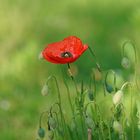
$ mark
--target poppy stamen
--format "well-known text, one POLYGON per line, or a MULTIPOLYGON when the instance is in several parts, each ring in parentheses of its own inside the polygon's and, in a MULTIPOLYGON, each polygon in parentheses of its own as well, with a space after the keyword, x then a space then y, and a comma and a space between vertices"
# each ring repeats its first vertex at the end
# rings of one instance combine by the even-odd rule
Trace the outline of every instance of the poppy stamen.
POLYGON ((62 54, 61 52, 61 57, 66 58, 72 57, 72 54, 69 52, 63 52, 62 54))

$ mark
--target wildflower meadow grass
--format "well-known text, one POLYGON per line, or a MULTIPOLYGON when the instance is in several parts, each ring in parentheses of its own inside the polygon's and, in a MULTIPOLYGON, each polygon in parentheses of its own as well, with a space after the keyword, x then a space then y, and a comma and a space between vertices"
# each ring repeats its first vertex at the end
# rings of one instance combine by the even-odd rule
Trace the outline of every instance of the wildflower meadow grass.
POLYGON ((118 139, 139 140, 140 134, 140 96, 140 65, 139 61, 140 47, 140 0, 122 0, 118 1, 108 0, 103 1, 87 0, 10 0, 0 0, 0 140, 33 140, 42 139, 47 140, 51 139, 58 140, 78 140, 82 139, 86 140, 103 139, 118 139), (74 37, 69 37, 73 35, 81 39, 75 43, 69 40, 78 40, 74 37), (38 54, 42 52, 39 57, 44 59, 38 60, 38 54), (64 43, 68 50, 65 50, 64 43), (78 46, 76 51, 74 46, 78 46))
MULTIPOLYGON (((96 63, 96 66, 89 75, 89 81, 85 83, 84 79, 80 82, 74 77, 72 69, 73 65, 68 62, 70 56, 62 57, 66 62, 67 68, 63 65, 60 66, 63 83, 66 89, 64 94, 63 91, 59 86, 59 79, 57 79, 57 75, 52 75, 48 77, 41 91, 42 95, 46 98, 46 107, 47 105, 47 96, 52 93, 50 84, 54 84, 53 88, 55 88, 55 93, 58 98, 50 103, 50 107, 46 110, 45 110, 40 114, 39 123, 37 134, 37 139, 58 140, 123 140, 138 140, 140 135, 140 101, 139 88, 137 74, 137 69, 138 57, 136 48, 134 43, 130 41, 125 41, 122 45, 122 61, 119 63, 122 65, 122 69, 125 69, 124 73, 126 72, 130 72, 131 76, 130 78, 122 78, 125 74, 116 71, 111 69, 104 71, 99 63, 96 58, 95 53, 91 48, 88 48, 92 55, 93 59, 92 63, 96 63), (130 49, 131 51, 131 55, 126 52, 130 49), (67 72, 67 78, 63 76, 67 72), (62 96, 65 94, 65 100, 62 96)), ((50 59, 57 60, 57 63, 65 62, 63 60, 52 57, 47 60, 53 63, 50 59)), ((60 48, 65 51, 62 47, 66 47, 66 44, 60 48)), ((64 52, 59 52, 57 49, 57 53, 62 53, 64 52)), ((85 62, 90 60, 85 60, 85 62)))

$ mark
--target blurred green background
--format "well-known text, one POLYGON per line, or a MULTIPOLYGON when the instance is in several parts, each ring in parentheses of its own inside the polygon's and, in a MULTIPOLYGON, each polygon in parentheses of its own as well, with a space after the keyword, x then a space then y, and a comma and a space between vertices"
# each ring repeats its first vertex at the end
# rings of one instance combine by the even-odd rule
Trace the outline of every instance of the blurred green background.
MULTIPOLYGON (((60 67, 57 65, 51 64, 45 61, 39 61, 38 56, 46 44, 61 40, 70 35, 75 35, 79 37, 87 44, 93 48, 100 63, 104 70, 111 69, 120 69, 121 53, 121 45, 123 41, 128 39, 134 41, 137 47, 137 53, 139 53, 140 45, 140 0, 116 0, 118 1, 110 0, 99 1, 87 0, 20 0, 0 0, 0 140, 15 140, 36 139, 36 133, 40 112, 47 108, 47 103, 54 100, 54 96, 49 95, 49 98, 41 96, 41 89, 47 77, 51 74, 61 77, 60 67)), ((91 68, 95 66, 94 61, 89 52, 87 50, 78 61, 73 64, 76 68, 78 72, 77 79, 87 79, 87 75, 91 72, 91 68)))

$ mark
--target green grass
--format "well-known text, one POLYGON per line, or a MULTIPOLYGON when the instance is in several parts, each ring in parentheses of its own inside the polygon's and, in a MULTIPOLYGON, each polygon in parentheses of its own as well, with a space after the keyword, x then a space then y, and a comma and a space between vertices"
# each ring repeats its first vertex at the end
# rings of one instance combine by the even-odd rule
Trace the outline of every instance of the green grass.
MULTIPOLYGON (((81 0, 70 0, 66 1, 60 0, 59 2, 55 0, 49 1, 50 0, 43 1, 23 0, 25 1, 17 0, 0 0, 0 139, 5 140, 15 140, 36 139, 37 135, 38 124, 40 113, 46 109, 48 109, 52 103, 57 101, 57 95, 54 91, 46 97, 41 96, 41 89, 45 81, 49 75, 56 75, 61 89, 62 99, 63 101, 67 101, 67 93, 62 80, 62 74, 59 66, 50 64, 47 62, 38 60, 38 56, 46 44, 60 40, 65 37, 71 35, 75 35, 81 38, 83 42, 88 44, 93 48, 104 71, 109 69, 113 69, 118 73, 117 77, 118 87, 120 87, 124 81, 130 80, 133 72, 133 68, 127 71, 121 68, 120 61, 121 63, 121 44, 128 39, 135 42, 137 49, 137 55, 140 51, 139 47, 140 45, 139 35, 140 29, 140 12, 139 7, 140 3, 139 0, 124 0, 115 2, 110 0, 103 1, 81 0)), ((80 85, 83 79, 85 87, 89 80, 93 67, 95 68, 94 60, 88 51, 71 66, 76 68, 77 74, 75 75, 78 85, 80 85), (85 59, 88 60, 85 64, 85 59)), ((103 92, 100 86, 98 88, 98 101, 105 100, 106 106, 100 103, 103 113, 110 111, 110 107, 112 106, 112 95, 108 95, 105 99, 103 97, 103 92), (105 107, 109 105, 109 109, 105 107)), ((74 99, 75 95, 75 90, 66 72, 65 75, 70 87, 70 91, 74 99)), ((71 118, 68 112, 64 114, 69 123, 71 118)), ((69 105, 65 109, 65 102, 63 102, 64 112, 70 109, 69 105)), ((138 76, 140 66, 138 62, 137 67, 138 76)), ((126 106, 129 106, 129 97, 126 101, 126 106)), ((107 114, 111 117, 111 112, 107 114)), ((128 53, 133 51, 130 49, 128 53)), ((66 66, 63 66, 66 71, 66 66)), ((139 131, 136 131, 138 136, 139 131)), ((99 85, 100 81, 96 83, 99 85)))

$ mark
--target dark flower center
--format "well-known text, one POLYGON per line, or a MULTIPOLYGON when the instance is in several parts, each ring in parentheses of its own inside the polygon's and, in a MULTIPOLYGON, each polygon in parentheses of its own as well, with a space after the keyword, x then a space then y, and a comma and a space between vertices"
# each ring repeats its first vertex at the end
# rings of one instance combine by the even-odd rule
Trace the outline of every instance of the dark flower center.
POLYGON ((66 58, 72 57, 72 54, 69 52, 63 52, 62 54, 61 52, 61 57, 66 58))

